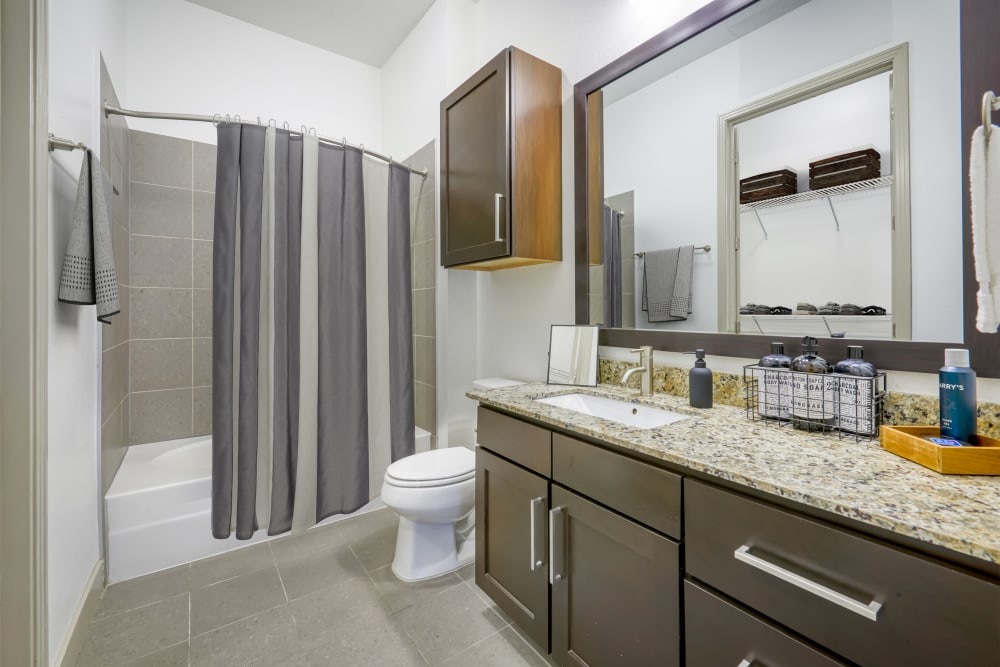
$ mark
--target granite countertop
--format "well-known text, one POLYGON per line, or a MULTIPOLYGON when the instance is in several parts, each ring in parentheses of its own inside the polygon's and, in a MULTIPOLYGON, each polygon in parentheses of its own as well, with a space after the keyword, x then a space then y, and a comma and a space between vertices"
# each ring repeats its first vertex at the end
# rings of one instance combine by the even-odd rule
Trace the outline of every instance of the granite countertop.
POLYGON ((639 398, 635 391, 605 384, 597 387, 563 387, 534 383, 506 388, 467 392, 467 396, 482 404, 600 440, 616 446, 894 532, 993 563, 1000 563, 1000 477, 942 475, 881 449, 877 440, 856 442, 852 437, 839 438, 837 434, 809 434, 770 422, 750 421, 742 409, 723 405, 706 410, 691 409, 684 398, 666 395, 639 398), (638 429, 542 403, 533 399, 578 392, 628 400, 688 415, 692 418, 659 428, 638 429))

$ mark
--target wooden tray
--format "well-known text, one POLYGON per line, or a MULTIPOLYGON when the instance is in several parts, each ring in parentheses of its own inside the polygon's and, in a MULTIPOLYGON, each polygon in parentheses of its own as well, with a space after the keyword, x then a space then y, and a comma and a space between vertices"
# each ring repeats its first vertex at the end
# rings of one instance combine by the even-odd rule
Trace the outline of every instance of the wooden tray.
POLYGON ((882 425, 881 430, 881 446, 886 450, 943 474, 996 475, 1000 475, 1000 440, 981 435, 977 436, 978 447, 955 447, 941 446, 922 439, 925 436, 940 436, 940 428, 935 426, 890 426, 882 425))

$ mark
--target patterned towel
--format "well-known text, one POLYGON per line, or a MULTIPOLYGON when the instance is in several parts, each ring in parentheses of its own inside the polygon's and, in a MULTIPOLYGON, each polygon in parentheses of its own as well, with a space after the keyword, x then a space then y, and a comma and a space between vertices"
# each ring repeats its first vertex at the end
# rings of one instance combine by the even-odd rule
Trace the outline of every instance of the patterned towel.
POLYGON ((684 246, 665 250, 649 251, 644 254, 643 273, 642 310, 648 313, 648 322, 665 322, 686 320, 692 309, 693 246, 684 246))
POLYGON ((97 305, 97 321, 110 325, 110 317, 120 312, 117 278, 112 248, 111 225, 109 206, 111 199, 111 184, 93 151, 87 150, 83 160, 78 186, 70 239, 62 265, 58 296, 58 300, 65 303, 79 305, 97 305))

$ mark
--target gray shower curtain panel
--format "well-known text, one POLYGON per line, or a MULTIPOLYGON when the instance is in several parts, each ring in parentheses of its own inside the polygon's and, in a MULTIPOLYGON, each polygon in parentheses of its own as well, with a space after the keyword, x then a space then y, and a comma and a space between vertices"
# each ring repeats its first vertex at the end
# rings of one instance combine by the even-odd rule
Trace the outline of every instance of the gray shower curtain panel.
POLYGON ((368 350, 366 303, 366 223, 362 153, 356 149, 320 143, 314 135, 297 136, 271 127, 223 123, 218 126, 217 173, 213 259, 213 441, 212 528, 214 537, 247 539, 263 527, 270 535, 307 527, 331 515, 352 512, 371 500, 370 448, 389 447, 394 459, 413 453, 413 384, 409 254, 409 170, 391 164, 388 197, 388 247, 375 250, 389 254, 389 342, 387 350, 368 350), (392 380, 386 405, 369 406, 368 365, 369 353, 388 355, 392 380), (391 425, 389 443, 369 442, 369 409, 384 412, 391 425))
POLYGON ((620 328, 622 324, 622 282, 621 213, 612 209, 609 205, 605 204, 603 208, 602 241, 602 250, 604 265, 603 279, 604 297, 604 327, 620 328))

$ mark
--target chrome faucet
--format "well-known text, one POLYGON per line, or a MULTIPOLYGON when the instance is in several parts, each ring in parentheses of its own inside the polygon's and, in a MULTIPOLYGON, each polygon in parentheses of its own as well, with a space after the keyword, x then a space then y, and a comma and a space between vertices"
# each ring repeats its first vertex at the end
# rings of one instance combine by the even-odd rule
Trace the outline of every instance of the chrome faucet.
POLYGON ((631 352, 640 354, 639 366, 633 367, 626 370, 621 379, 621 384, 625 385, 631 376, 635 374, 640 374, 640 395, 645 396, 653 395, 653 350, 652 346, 641 346, 640 348, 632 349, 631 352))

